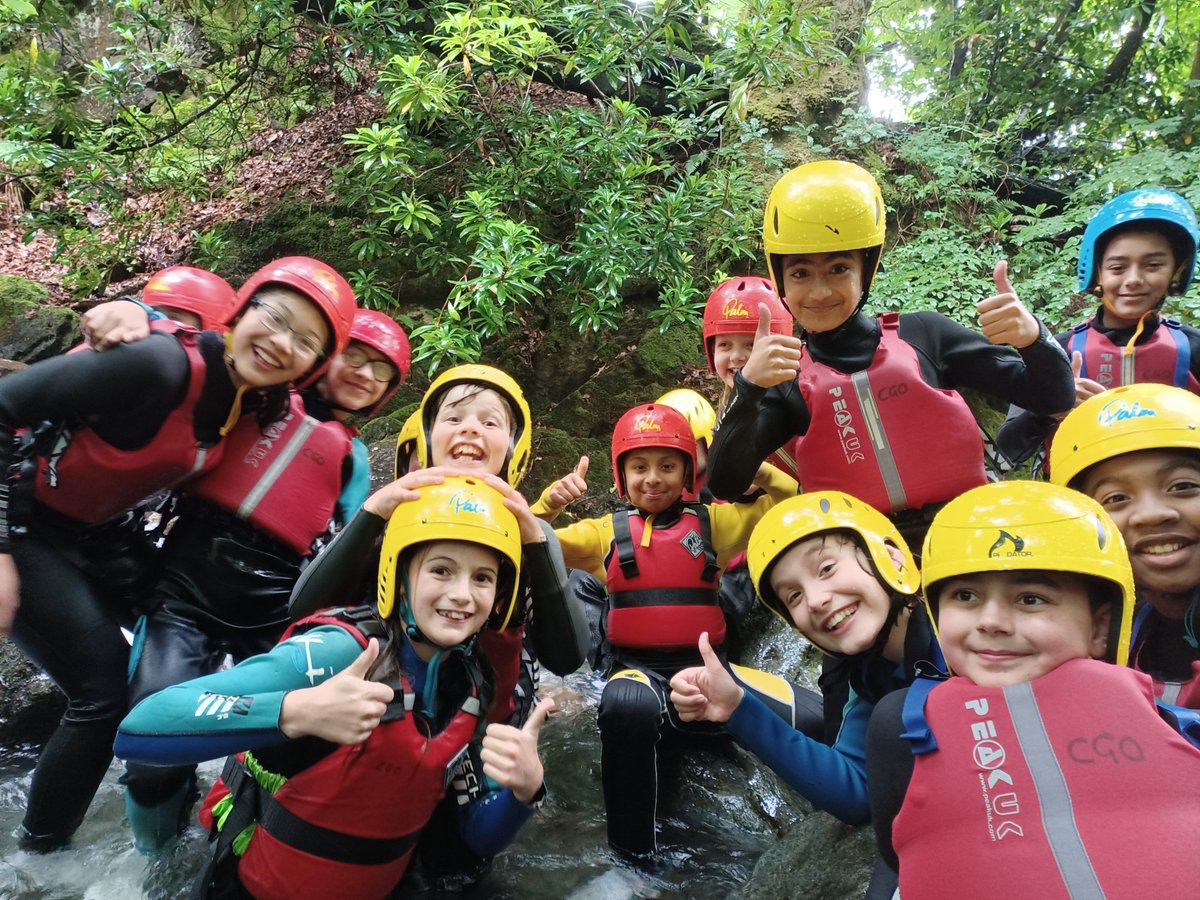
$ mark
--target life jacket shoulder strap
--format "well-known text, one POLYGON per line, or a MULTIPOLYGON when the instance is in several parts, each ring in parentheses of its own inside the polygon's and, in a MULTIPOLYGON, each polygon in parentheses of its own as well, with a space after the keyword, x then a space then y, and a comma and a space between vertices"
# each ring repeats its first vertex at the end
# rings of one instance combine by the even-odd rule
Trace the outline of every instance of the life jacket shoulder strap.
POLYGON ((930 692, 942 682, 934 679, 919 677, 909 686, 902 710, 902 720, 904 727, 901 738, 911 743, 913 755, 923 755, 937 750, 937 742, 925 714, 925 706, 930 692))

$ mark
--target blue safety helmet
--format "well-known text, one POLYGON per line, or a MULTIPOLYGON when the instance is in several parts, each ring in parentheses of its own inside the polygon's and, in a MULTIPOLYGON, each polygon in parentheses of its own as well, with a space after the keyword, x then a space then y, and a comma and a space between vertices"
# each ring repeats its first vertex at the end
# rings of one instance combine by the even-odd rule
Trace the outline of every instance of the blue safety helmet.
POLYGON ((1195 212, 1186 199, 1176 193, 1163 189, 1139 189, 1122 194, 1105 204, 1088 223, 1081 244, 1078 266, 1078 290, 1082 292, 1092 289, 1096 281, 1097 247, 1103 237, 1116 227, 1134 222, 1161 223, 1172 234, 1172 247, 1182 258, 1178 261, 1181 265, 1179 283, 1172 283, 1171 295, 1185 294, 1193 278, 1200 235, 1195 212))

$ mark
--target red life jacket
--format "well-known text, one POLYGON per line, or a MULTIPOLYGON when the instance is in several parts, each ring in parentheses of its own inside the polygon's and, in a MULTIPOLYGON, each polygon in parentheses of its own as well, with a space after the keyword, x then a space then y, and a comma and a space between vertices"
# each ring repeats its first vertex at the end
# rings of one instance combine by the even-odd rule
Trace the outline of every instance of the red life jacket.
POLYGON ((707 631, 714 647, 724 641, 726 624, 717 600, 718 572, 707 507, 684 504, 676 521, 661 527, 634 508, 613 513, 614 541, 605 561, 609 606, 606 621, 607 640, 615 647, 651 650, 694 649, 701 633, 707 631))
POLYGON ((1154 383, 1172 385, 1200 394, 1200 384, 1191 372, 1190 344, 1179 323, 1173 320, 1162 318, 1158 327, 1146 342, 1134 346, 1132 354, 1125 354, 1123 347, 1113 342, 1110 337, 1093 327, 1093 319, 1073 326, 1067 353, 1081 352, 1083 362, 1080 377, 1094 380, 1107 388, 1136 383, 1154 383))
POLYGON ((812 418, 803 440, 803 453, 798 457, 799 480, 805 491, 842 490, 888 514, 948 500, 986 482, 982 442, 976 422, 965 400, 956 391, 933 388, 922 379, 915 350, 897 335, 899 315, 889 312, 878 317, 882 327, 879 343, 869 368, 847 375, 804 355, 798 377, 798 385, 812 418))
POLYGON ((925 691, 930 682, 921 678, 909 691, 904 710, 905 734, 917 753, 912 779, 893 827, 893 844, 900 860, 900 895, 906 900, 959 896, 982 900, 1034 897, 1045 900, 1087 897, 1156 900, 1188 893, 1200 883, 1200 855, 1195 852, 1194 830, 1200 805, 1200 752, 1158 717, 1148 676, 1098 661, 1075 659, 1037 680, 1004 688, 982 688, 959 676, 925 691))
POLYGON ((799 465, 800 453, 799 448, 803 438, 798 436, 789 440, 789 441, 769 455, 765 461, 773 465, 792 478, 799 480, 799 465))
MULTIPOLYGON (((260 786, 244 763, 244 753, 230 759, 205 802, 202 823, 210 825, 212 805, 228 792, 235 796, 233 809, 221 827, 221 839, 233 837, 252 821, 258 824, 238 866, 238 878, 254 897, 323 900, 335 897, 372 898, 389 896, 403 875, 420 833, 445 793, 449 769, 455 765, 476 732, 482 711, 479 693, 474 690, 440 734, 428 736, 429 722, 413 713, 414 697, 410 682, 403 676, 397 698, 371 736, 363 744, 341 747, 285 781, 273 794, 260 786)), ((356 610, 335 610, 309 617, 290 627, 285 637, 318 625, 336 625, 350 631, 365 647, 371 618, 369 607, 356 610)))
POLYGON ((264 428, 251 416, 239 420, 225 441, 224 457, 221 463, 187 485, 186 495, 204 500, 249 523, 299 553, 309 555, 313 541, 327 530, 343 487, 343 462, 352 452, 352 440, 345 426, 336 420, 320 421, 306 414, 300 395, 291 393, 287 415, 264 428))
POLYGON ((186 395, 180 405, 171 411, 154 437, 144 447, 133 450, 121 450, 104 441, 90 428, 60 430, 48 454, 38 459, 34 495, 39 503, 75 520, 90 524, 102 523, 134 507, 140 500, 208 470, 219 462, 223 451, 223 443, 205 449, 197 440, 194 427, 195 407, 203 391, 207 366, 198 346, 198 332, 180 331, 177 337, 186 354, 190 369, 186 395))

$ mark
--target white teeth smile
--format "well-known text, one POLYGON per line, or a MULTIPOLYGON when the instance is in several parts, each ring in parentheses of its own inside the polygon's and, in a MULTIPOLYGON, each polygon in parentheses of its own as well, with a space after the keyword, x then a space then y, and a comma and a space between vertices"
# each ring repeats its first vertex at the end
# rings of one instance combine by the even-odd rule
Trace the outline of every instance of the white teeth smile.
POLYGON ((1172 542, 1166 543, 1149 545, 1141 548, 1139 552, 1145 554, 1164 554, 1174 552, 1186 546, 1181 542, 1172 542))
POLYGON ((464 621, 469 618, 468 614, 464 612, 448 611, 439 611, 440 616, 456 621, 464 621))
POLYGON ((859 604, 855 604, 845 608, 832 615, 825 623, 824 628, 827 631, 833 631, 852 615, 856 612, 859 604))
POLYGON ((484 455, 480 448, 470 445, 457 445, 451 449, 451 457, 455 459, 469 459, 478 461, 483 459, 484 455))

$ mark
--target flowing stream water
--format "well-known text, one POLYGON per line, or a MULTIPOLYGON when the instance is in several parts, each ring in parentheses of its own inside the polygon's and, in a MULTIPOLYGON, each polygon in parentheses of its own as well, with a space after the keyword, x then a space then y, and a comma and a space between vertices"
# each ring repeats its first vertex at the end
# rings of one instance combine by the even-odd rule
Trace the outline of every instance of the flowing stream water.
MULTIPOLYGON (((688 752, 676 774, 660 791, 660 858, 653 872, 636 870, 617 861, 607 849, 600 777, 600 748, 595 726, 595 709, 602 680, 583 671, 563 679, 545 676, 541 693, 555 697, 560 709, 541 733, 550 799, 496 863, 484 882, 467 896, 493 898, 605 900, 620 898, 725 898, 748 878, 758 857, 771 844, 781 827, 796 817, 794 801, 761 766, 727 740, 708 741, 688 752)), ((45 856, 19 851, 14 836, 21 820, 37 748, 18 748, 0 754, 0 900, 125 900, 184 897, 207 854, 207 837, 197 823, 190 827, 174 851, 151 863, 134 849, 125 819, 119 762, 113 764, 71 848, 45 856)), ((423 898, 441 896, 411 878, 396 896, 423 898)), ((221 761, 201 766, 201 782, 205 789, 220 772, 221 761)))

